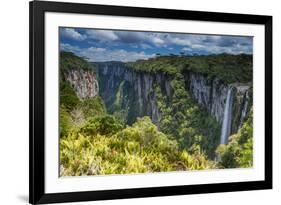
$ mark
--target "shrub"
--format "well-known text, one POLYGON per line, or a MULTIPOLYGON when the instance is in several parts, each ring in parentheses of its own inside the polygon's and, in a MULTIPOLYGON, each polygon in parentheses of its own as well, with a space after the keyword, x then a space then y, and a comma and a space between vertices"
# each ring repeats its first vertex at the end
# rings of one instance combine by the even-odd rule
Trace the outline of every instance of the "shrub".
POLYGON ((64 105, 60 106, 60 109, 59 114, 60 112, 59 119, 59 130, 60 136, 62 136, 67 135, 68 131, 69 133, 72 127, 72 121, 71 117, 64 106, 62 106, 64 105))
POLYGON ((155 172, 184 170, 188 170, 213 168, 214 164, 207 160, 204 154, 197 152, 191 154, 186 151, 180 151, 178 147, 178 143, 174 140, 169 139, 166 135, 158 131, 157 127, 152 123, 149 117, 138 118, 136 123, 121 130, 116 133, 100 132, 93 135, 89 133, 71 133, 66 136, 61 138, 60 143, 60 150, 61 176, 93 175, 112 174, 123 174, 136 173, 155 172))
POLYGON ((220 161, 219 162, 221 167, 227 168, 244 167, 244 168, 248 167, 252 167, 253 163, 253 124, 252 111, 250 111, 249 117, 242 127, 238 132, 238 133, 231 136, 227 145, 220 145, 217 149, 217 153, 219 157, 220 161))
POLYGON ((90 118, 85 124, 81 127, 80 132, 87 135, 98 135, 96 134, 105 135, 110 135, 114 134, 120 130, 121 130, 123 126, 120 122, 116 120, 116 118, 110 115, 105 115, 103 116, 99 116, 90 118))

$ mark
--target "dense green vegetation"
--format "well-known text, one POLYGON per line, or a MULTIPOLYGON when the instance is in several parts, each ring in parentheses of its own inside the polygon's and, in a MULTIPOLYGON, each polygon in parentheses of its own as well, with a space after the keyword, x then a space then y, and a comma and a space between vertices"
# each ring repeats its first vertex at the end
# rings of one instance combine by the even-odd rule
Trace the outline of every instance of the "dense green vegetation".
POLYGON ((208 114, 207 111, 200 107, 194 102, 189 93, 185 88, 184 78, 181 73, 176 73, 173 77, 171 84, 174 91, 173 98, 169 100, 163 95, 159 86, 156 87, 158 106, 162 115, 160 123, 160 130, 167 134, 172 138, 176 139, 180 144, 182 148, 186 147, 190 148, 196 145, 200 146, 203 151, 212 159, 216 156, 214 156, 216 147, 219 143, 220 131, 220 126, 213 117, 208 114))
POLYGON ((61 52, 60 61, 60 80, 59 84, 60 88, 60 136, 63 136, 74 129, 78 126, 84 123, 90 118, 94 116, 98 116, 102 115, 106 112, 106 108, 100 96, 95 97, 90 99, 85 99, 83 100, 79 99, 74 90, 70 84, 65 78, 64 73, 65 72, 70 69, 92 69, 91 65, 88 64, 84 59, 74 55, 73 53, 67 52, 61 52))
POLYGON ((87 99, 82 101, 78 99, 77 104, 73 105, 72 103, 70 107, 70 105, 66 103, 61 101, 60 106, 60 135, 63 136, 80 125, 85 123, 88 120, 92 118, 92 116, 99 116, 103 115, 106 111, 105 107, 102 100, 98 95, 97 97, 96 97, 92 99, 87 99))
POLYGON ((82 58, 75 55, 71 52, 60 52, 60 72, 62 72, 62 73, 69 69, 75 69, 90 70, 92 68, 90 64, 82 58))
POLYGON ((157 105, 161 113, 161 118, 158 128, 148 116, 139 117, 132 125, 127 125, 128 109, 124 109, 120 106, 125 84, 120 83, 115 100, 110 108, 105 107, 103 99, 99 96, 89 99, 79 99, 74 90, 62 74, 69 69, 93 69, 83 58, 78 57, 71 53, 62 52, 60 64, 61 74, 60 86, 60 175, 65 176, 136 173, 187 170, 195 170, 219 168, 252 167, 252 113, 239 131, 231 137, 229 144, 219 146, 220 126, 212 116, 206 114, 206 110, 198 105, 191 97, 185 86, 183 73, 189 69, 196 69, 200 72, 218 76, 227 81, 234 81, 234 75, 241 82, 248 80, 248 74, 238 75, 244 68, 237 71, 235 67, 228 67, 231 71, 218 75, 219 69, 224 69, 223 65, 233 61, 232 66, 247 64, 249 56, 241 55, 236 57, 229 55, 182 57, 163 57, 127 64, 134 69, 141 72, 145 68, 147 72, 164 72, 169 75, 174 96, 169 100, 163 93, 163 88, 157 84, 153 85, 156 93, 157 105), (210 61, 216 62, 216 66, 209 66, 210 61), (110 115, 106 109, 111 109, 110 115))
POLYGON ((139 119, 133 125, 119 131, 116 129, 111 129, 112 126, 116 128, 120 125, 115 120, 112 124, 111 118, 104 118, 105 121, 110 120, 102 126, 108 125, 110 126, 108 131, 102 133, 99 126, 94 125, 97 121, 93 120, 86 125, 87 129, 93 124, 92 128, 90 133, 72 132, 60 139, 60 152, 61 176, 75 176, 101 174, 116 174, 154 172, 184 170, 195 170, 216 168, 216 164, 214 162, 207 160, 205 155, 198 149, 194 149, 191 155, 189 151, 180 149, 177 141, 171 140, 164 134, 158 131, 157 127, 152 123, 149 117, 144 117, 139 119))
POLYGON ((252 139, 253 133, 253 118, 252 111, 251 111, 247 120, 243 125, 241 129, 238 132, 238 133, 231 136, 228 144, 226 145, 221 145, 217 148, 217 152, 220 159, 220 164, 221 166, 226 168, 245 167, 252 167, 253 165, 253 137, 252 139))
POLYGON ((215 76, 219 78, 227 83, 242 82, 247 83, 252 81, 252 55, 240 54, 241 55, 221 54, 216 55, 200 56, 161 56, 147 60, 141 60, 127 64, 131 67, 137 71, 141 71, 150 72, 154 73, 161 72, 169 74, 175 74, 179 72, 189 71, 190 70, 199 73, 206 74, 211 77, 215 76))
POLYGON ((156 85, 158 106, 162 114, 162 118, 160 124, 160 130, 178 140, 182 147, 191 147, 195 144, 199 145, 212 160, 215 156, 215 152, 216 148, 219 143, 220 131, 221 127, 212 116, 208 115, 206 110, 198 105, 191 97, 185 86, 184 73, 190 71, 205 74, 210 77, 217 77, 227 83, 233 83, 238 82, 240 83, 251 82, 252 78, 252 55, 240 54, 242 55, 218 54, 219 55, 197 56, 160 56, 146 60, 141 60, 127 64, 128 68, 140 72, 158 73, 159 72, 167 74, 171 80, 171 84, 174 92, 172 99, 169 99, 164 95, 160 86, 156 85))

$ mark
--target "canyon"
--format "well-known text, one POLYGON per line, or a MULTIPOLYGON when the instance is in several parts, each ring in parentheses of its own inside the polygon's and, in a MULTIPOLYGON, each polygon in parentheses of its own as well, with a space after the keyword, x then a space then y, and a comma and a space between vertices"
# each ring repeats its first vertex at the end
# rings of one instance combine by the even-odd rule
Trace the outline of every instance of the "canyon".
MULTIPOLYGON (((95 68, 95 72, 92 70, 70 69, 65 74, 66 79, 74 89, 77 95, 80 99, 93 98, 99 94, 105 103, 108 111, 112 113, 116 110, 125 110, 127 114, 127 123, 131 124, 136 121, 136 117, 146 116, 150 116, 153 123, 159 127, 161 119, 161 112, 158 104, 156 86, 159 86, 163 95, 167 98, 167 104, 172 101, 174 93, 173 87, 171 83, 173 76, 163 73, 153 73, 140 71, 136 71, 125 64, 127 63, 117 62, 101 62, 97 63, 92 63, 95 68)), ((221 144, 227 144, 228 138, 231 134, 236 133, 243 123, 252 105, 251 83, 236 83, 228 84, 216 77, 209 76, 208 74, 197 73, 192 71, 185 71, 183 73, 186 90, 190 93, 193 99, 212 116, 214 117, 221 127, 221 144)))
MULTIPOLYGON (((129 120, 129 123, 134 122, 136 117, 146 115, 150 116, 153 122, 158 126, 161 119, 161 113, 157 104, 157 94, 155 90, 155 85, 160 85, 163 95, 167 96, 168 101, 173 98, 173 89, 171 84, 172 76, 162 73, 137 72, 120 62, 105 62, 95 64, 99 78, 100 90, 100 94, 106 103, 107 107, 111 107, 116 101, 116 96, 121 99, 118 99, 121 109, 125 109, 134 107, 134 110, 129 110, 132 116, 129 120), (119 92, 119 96, 115 95, 119 92)), ((190 71, 184 73, 184 77, 186 88, 196 102, 201 106, 207 110, 209 114, 213 116, 222 127, 221 143, 226 144, 228 136, 237 132, 242 125, 250 109, 252 100, 250 95, 251 91, 251 85, 238 83, 227 84, 216 77, 211 77, 206 74, 201 74, 190 71)))

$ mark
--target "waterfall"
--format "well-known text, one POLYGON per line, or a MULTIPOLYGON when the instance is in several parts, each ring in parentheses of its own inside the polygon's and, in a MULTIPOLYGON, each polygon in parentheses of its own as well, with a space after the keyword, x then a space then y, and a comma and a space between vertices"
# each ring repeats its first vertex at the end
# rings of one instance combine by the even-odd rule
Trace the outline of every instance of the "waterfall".
POLYGON ((226 104, 225 102, 224 113, 223 120, 222 124, 221 137, 220 143, 223 144, 227 144, 228 138, 230 134, 231 130, 231 126, 232 110, 233 99, 232 98, 232 87, 229 87, 227 93, 226 104))

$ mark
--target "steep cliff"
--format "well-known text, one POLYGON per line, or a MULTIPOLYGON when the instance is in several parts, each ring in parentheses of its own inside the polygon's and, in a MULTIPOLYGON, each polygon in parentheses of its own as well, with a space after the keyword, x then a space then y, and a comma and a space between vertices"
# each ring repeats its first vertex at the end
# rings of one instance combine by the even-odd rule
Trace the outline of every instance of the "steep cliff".
MULTIPOLYGON (((161 112, 158 105, 156 87, 159 86, 163 95, 166 96, 167 105, 172 100, 174 91, 171 82, 175 76, 160 72, 154 73, 134 70, 126 64, 119 62, 107 62, 105 63, 99 63, 95 64, 99 75, 100 93, 106 104, 113 111, 118 105, 120 109, 127 109, 128 117, 127 115, 128 123, 134 122, 138 116, 142 116, 146 115, 150 116, 153 122, 159 126, 159 122, 161 119, 161 112)), ((191 71, 183 72, 186 89, 197 103, 208 111, 208 113, 215 117, 217 121, 221 126, 223 131, 223 127, 227 127, 225 135, 229 135, 236 132, 241 126, 252 104, 250 93, 251 88, 249 84, 240 84, 236 83, 228 84, 216 77, 205 74, 201 74, 191 71), (224 121, 229 123, 224 125, 224 121)))
POLYGON ((251 86, 248 82, 243 84, 239 83, 226 84, 221 80, 216 77, 209 77, 208 75, 195 73, 190 71, 191 72, 185 72, 185 81, 188 89, 194 98, 198 103, 206 108, 210 114, 214 116, 219 123, 222 124, 225 117, 230 118, 229 134, 235 133, 241 127, 250 108, 252 104, 250 94, 251 90, 251 86), (227 105, 227 98, 229 94, 229 107, 230 111, 224 109, 227 105), (225 116, 225 112, 229 112, 229 116, 225 116))
POLYGON ((89 98, 93 98, 98 95, 99 87, 96 75, 93 69, 89 63, 85 60, 82 58, 77 56, 70 52, 61 52, 60 55, 60 81, 65 83, 69 83, 69 84, 75 92, 76 94, 81 100, 89 98))
POLYGON ((68 81, 75 91, 77 95, 80 99, 92 98, 98 95, 99 87, 99 86, 98 82, 96 78, 96 74, 92 71, 91 70, 73 69, 69 69, 71 70, 67 70, 64 74, 65 79, 68 81))
MULTIPOLYGON (((134 162, 137 153, 141 163, 151 171, 151 167, 157 171, 162 171, 160 165, 168 171, 174 170, 208 169, 212 168, 245 167, 252 166, 252 105, 251 56, 245 55, 238 55, 182 56, 161 56, 156 58, 128 63, 114 62, 94 63, 90 64, 84 59, 68 52, 62 52, 60 57, 60 101, 59 113, 60 121, 59 126, 60 140, 64 141, 60 146, 62 168, 76 174, 81 174, 76 165, 72 167, 68 157, 73 161, 73 147, 69 146, 78 136, 77 154, 80 165, 92 174, 92 164, 86 161, 96 155, 101 158, 100 153, 92 152, 97 150, 95 145, 93 151, 84 146, 84 141, 95 140, 102 148, 106 147, 114 151, 115 160, 110 168, 106 173, 124 173, 123 164, 130 160, 134 162), (232 162, 228 157, 233 156, 232 162), (210 161, 210 165, 203 164, 210 161), (167 163, 173 166, 168 168, 167 163), (124 159, 124 153, 128 158, 124 159), (116 154, 120 153, 119 159, 116 154)), ((101 157, 106 160, 108 151, 101 157)), ((108 168, 108 161, 103 164, 108 168)), ((94 147, 88 143, 91 148, 94 147)))
POLYGON ((100 94, 104 100, 108 110, 112 112, 117 109, 127 110, 127 121, 129 124, 133 123, 136 119, 138 117, 147 115, 151 117, 152 121, 156 124, 158 124, 161 117, 161 115, 157 106, 157 99, 154 87, 156 84, 160 85, 166 89, 167 96, 171 96, 171 89, 166 76, 162 74, 152 74, 141 72, 135 72, 127 67, 126 64, 119 62, 107 62, 103 63, 99 63, 95 64, 98 72, 100 89, 100 94))

